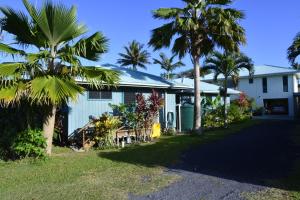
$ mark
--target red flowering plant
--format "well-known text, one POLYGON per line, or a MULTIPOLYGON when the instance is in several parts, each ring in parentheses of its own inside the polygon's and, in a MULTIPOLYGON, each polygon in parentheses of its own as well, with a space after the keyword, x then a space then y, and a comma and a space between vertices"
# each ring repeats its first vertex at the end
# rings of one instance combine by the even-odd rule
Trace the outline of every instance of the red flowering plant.
POLYGON ((149 119, 151 122, 153 124, 158 116, 159 112, 159 110, 163 105, 163 100, 155 90, 152 90, 152 93, 148 99, 149 103, 149 107, 148 109, 149 115, 149 119))
POLYGON ((249 110, 251 106, 251 101, 247 96, 245 93, 241 93, 239 97, 236 102, 236 103, 243 112, 244 110, 244 112, 249 110))
POLYGON ((159 113, 159 109, 161 108, 163 104, 163 100, 155 90, 154 91, 153 89, 151 94, 147 100, 145 98, 142 94, 137 94, 136 97, 136 111, 135 109, 137 116, 137 127, 144 129, 143 139, 145 140, 146 135, 148 135, 148 130, 153 124, 157 118, 159 113))

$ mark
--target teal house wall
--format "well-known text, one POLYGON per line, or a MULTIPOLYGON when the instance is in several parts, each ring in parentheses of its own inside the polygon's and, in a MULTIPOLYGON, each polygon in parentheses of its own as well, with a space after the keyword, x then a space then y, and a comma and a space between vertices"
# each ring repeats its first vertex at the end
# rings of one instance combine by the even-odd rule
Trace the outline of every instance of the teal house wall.
MULTIPOLYGON (((87 124, 89 121, 89 116, 99 117, 104 113, 112 113, 112 110, 109 104, 117 104, 124 103, 124 92, 121 88, 120 90, 112 92, 112 99, 108 100, 92 100, 88 99, 88 94, 87 90, 83 95, 80 95, 76 102, 69 102, 68 107, 69 112, 68 113, 68 135, 72 134, 73 132, 87 124)), ((167 109, 163 108, 160 113, 159 120, 163 128, 165 125, 166 113, 171 112, 175 113, 174 114, 173 127, 176 128, 176 94, 174 93, 161 90, 160 92, 164 95, 163 96, 167 101, 165 104, 167 109)), ((130 90, 135 90, 141 93, 147 97, 151 94, 151 90, 147 89, 142 89, 134 88, 130 90)))

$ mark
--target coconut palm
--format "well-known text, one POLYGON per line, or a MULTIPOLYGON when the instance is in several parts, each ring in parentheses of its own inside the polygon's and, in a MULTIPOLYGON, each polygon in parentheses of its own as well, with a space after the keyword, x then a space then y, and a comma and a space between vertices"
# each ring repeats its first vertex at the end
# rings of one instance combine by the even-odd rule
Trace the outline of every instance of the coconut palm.
POLYGON ((13 36, 14 41, 11 45, 0 43, 0 51, 7 54, 19 57, 18 61, 7 62, 0 64, 0 102, 4 105, 9 105, 16 104, 25 99, 29 101, 33 104, 39 104, 45 107, 45 117, 43 121, 43 130, 47 143, 46 153, 51 154, 52 140, 53 135, 56 111, 59 106, 66 103, 70 100, 75 100, 79 94, 83 93, 84 88, 75 81, 81 79, 91 86, 98 88, 105 84, 112 85, 118 82, 119 73, 111 70, 95 67, 83 66, 80 60, 85 59, 93 61, 97 61, 100 55, 107 52, 107 40, 99 31, 88 37, 82 38, 78 38, 87 32, 87 27, 77 22, 77 11, 75 7, 68 8, 61 4, 55 4, 47 0, 41 8, 37 8, 27 0, 22 0, 28 14, 5 7, 0 8, 3 16, 0 20, 1 29, 7 33, 13 36))
POLYGON ((228 87, 228 83, 229 77, 236 85, 238 84, 239 74, 240 70, 244 69, 248 69, 250 77, 252 76, 254 71, 252 59, 241 53, 223 53, 216 51, 212 52, 214 53, 209 54, 204 63, 204 65, 203 69, 208 70, 212 70, 214 73, 214 78, 216 82, 218 78, 221 74, 224 77, 222 89, 223 99, 224 103, 223 106, 224 121, 225 127, 227 124, 227 115, 226 100, 228 92, 227 93, 228 87))
MULTIPOLYGON (((179 73, 178 73, 177 77, 180 78, 189 78, 194 79, 195 77, 194 73, 194 69, 188 69, 190 70, 183 71, 179 73)), ((201 68, 200 71, 200 76, 203 77, 208 74, 212 72, 211 71, 207 69, 201 68)))
POLYGON ((300 67, 299 63, 296 62, 296 59, 299 57, 300 53, 300 33, 298 33, 294 39, 292 44, 288 49, 288 58, 290 62, 295 69, 300 69, 300 67))
POLYGON ((159 57, 161 58, 159 59, 153 59, 153 64, 158 64, 162 67, 160 68, 166 71, 162 76, 163 77, 167 79, 172 79, 175 77, 175 73, 174 75, 173 72, 175 69, 185 65, 184 63, 180 61, 174 62, 174 57, 175 59, 176 55, 174 55, 169 58, 163 53, 160 53, 159 57))
POLYGON ((137 70, 138 67, 145 69, 147 69, 146 64, 150 64, 149 60, 150 56, 150 54, 146 51, 148 50, 144 50, 144 45, 134 40, 132 42, 128 44, 128 47, 125 46, 124 49, 125 49, 125 53, 119 53, 120 59, 118 59, 117 63, 120 64, 122 65, 120 66, 131 66, 133 70, 137 70))
POLYGON ((170 47, 172 40, 174 44, 172 43, 172 52, 179 55, 179 58, 183 58, 186 54, 190 55, 194 68, 195 79, 194 80, 195 101, 194 110, 194 130, 199 133, 201 133, 201 107, 200 84, 200 58, 212 51, 215 45, 230 51, 239 51, 239 45, 245 43, 245 30, 239 25, 238 21, 244 17, 243 12, 227 7, 232 4, 232 0, 183 0, 185 7, 181 8, 161 8, 153 12, 154 18, 168 21, 167 23, 153 30, 149 44, 156 50, 166 47, 170 47))

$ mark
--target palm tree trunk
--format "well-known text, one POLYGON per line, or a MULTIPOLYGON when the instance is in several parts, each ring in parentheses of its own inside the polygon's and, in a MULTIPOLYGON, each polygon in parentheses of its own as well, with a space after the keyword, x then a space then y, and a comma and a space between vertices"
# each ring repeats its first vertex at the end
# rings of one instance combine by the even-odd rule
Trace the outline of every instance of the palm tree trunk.
POLYGON ((194 104, 194 123, 193 128, 196 133, 200 134, 202 133, 201 122, 201 102, 200 83, 200 67, 199 58, 195 57, 193 57, 194 69, 194 75, 195 73, 194 82, 194 99, 195 97, 194 104))
POLYGON ((55 123, 56 109, 57 109, 56 105, 53 105, 50 110, 50 112, 45 118, 43 124, 43 130, 44 136, 46 139, 46 151, 47 155, 51 155, 52 149, 52 144, 54 129, 55 123))
POLYGON ((226 103, 227 93, 227 81, 228 81, 226 77, 224 81, 224 85, 223 98, 224 103, 223 107, 224 106, 223 110, 224 122, 224 126, 227 127, 227 107, 226 103))

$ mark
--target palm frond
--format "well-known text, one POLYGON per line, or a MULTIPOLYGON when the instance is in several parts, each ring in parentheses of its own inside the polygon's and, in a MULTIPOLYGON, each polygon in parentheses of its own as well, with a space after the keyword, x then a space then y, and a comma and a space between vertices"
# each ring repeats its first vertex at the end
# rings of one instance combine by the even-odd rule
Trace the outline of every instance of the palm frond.
POLYGON ((7 106, 20 103, 20 100, 25 97, 27 96, 27 86, 25 82, 21 81, 17 82, 14 82, 8 86, 2 87, 0 87, 0 105, 3 106, 7 106))
POLYGON ((162 8, 158 9, 154 11, 153 12, 153 17, 159 19, 175 19, 182 11, 182 9, 178 8, 162 8))
POLYGON ((148 51, 143 49, 144 47, 144 45, 139 43, 138 42, 134 40, 126 46, 124 47, 125 51, 125 53, 119 53, 120 58, 116 62, 122 66, 132 66, 133 71, 134 70, 137 70, 137 66, 138 67, 146 69, 146 64, 150 64, 149 57, 150 59, 150 55, 148 51))
POLYGON ((108 87, 117 85, 119 81, 120 72, 114 70, 106 69, 98 67, 90 67, 86 66, 80 68, 79 76, 89 83, 91 86, 96 88, 98 89, 104 86, 108 86, 108 87))
POLYGON ((77 10, 74 6, 70 8, 68 8, 61 4, 54 5, 52 2, 46 1, 42 8, 36 8, 27 0, 22 0, 26 8, 34 22, 44 35, 47 40, 50 46, 56 46, 60 44, 76 38, 79 36, 84 34, 87 30, 85 26, 78 23, 77 18, 77 10))
POLYGON ((103 33, 97 32, 96 33, 87 38, 83 38, 78 41, 75 45, 71 46, 67 45, 63 48, 58 51, 60 53, 64 56, 66 56, 66 51, 70 54, 69 56, 75 55, 89 60, 96 61, 101 57, 99 56, 108 51, 108 39, 101 34, 103 33))
POLYGON ((55 76, 49 76, 51 75, 47 76, 38 77, 32 80, 29 84, 30 96, 32 100, 32 102, 36 102, 41 104, 56 105, 61 105, 61 104, 66 102, 70 99, 74 101, 76 100, 79 94, 83 94, 84 88, 78 85, 75 81, 76 80, 66 78, 62 78, 55 76))
POLYGON ((156 50, 160 49, 164 47, 169 47, 171 43, 171 41, 176 32, 175 27, 174 29, 175 23, 173 22, 162 25, 162 26, 153 30, 152 29, 152 33, 151 38, 148 44, 151 46, 153 46, 154 50, 156 50))
POLYGON ((0 7, 0 10, 4 16, 0 21, 0 25, 2 30, 7 32, 15 36, 15 40, 20 44, 25 45, 33 45, 40 46, 36 36, 34 33, 34 28, 30 22, 27 16, 22 12, 17 12, 10 8, 0 7))
POLYGON ((296 64, 296 60, 300 54, 300 33, 298 33, 295 38, 294 38, 292 43, 290 47, 289 47, 287 52, 288 56, 288 59, 291 64, 294 65, 296 64))
POLYGON ((0 52, 11 55, 25 55, 25 52, 22 50, 17 49, 5 44, 1 43, 0 44, 0 52))

